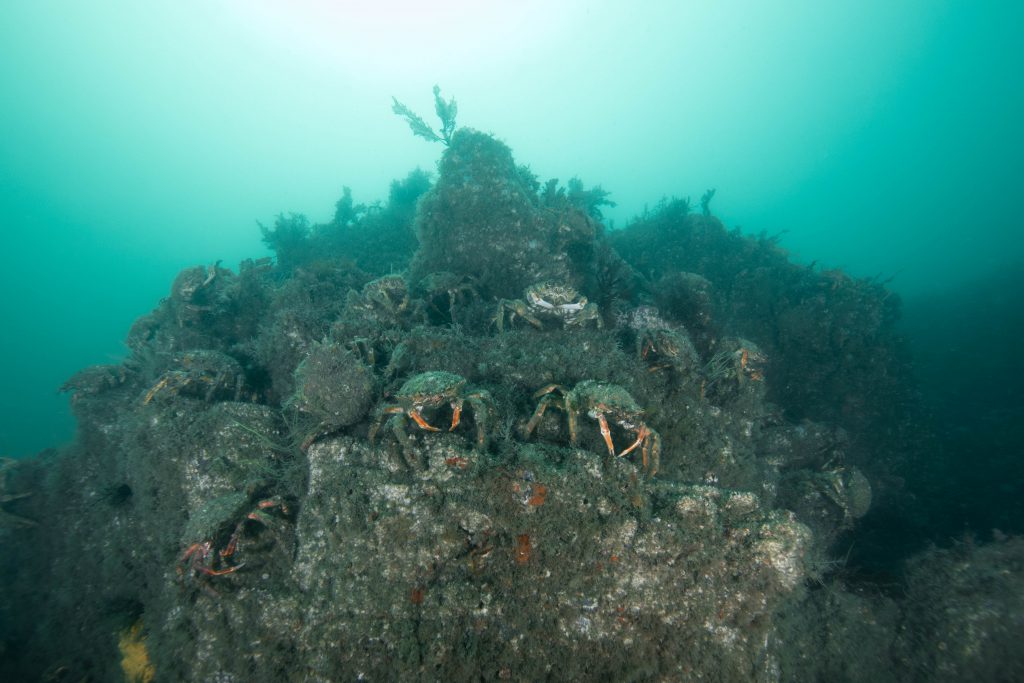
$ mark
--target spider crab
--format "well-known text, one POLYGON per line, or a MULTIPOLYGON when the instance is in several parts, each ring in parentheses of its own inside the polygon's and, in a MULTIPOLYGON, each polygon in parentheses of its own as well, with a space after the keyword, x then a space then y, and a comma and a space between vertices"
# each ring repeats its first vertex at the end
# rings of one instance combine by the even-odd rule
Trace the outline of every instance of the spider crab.
MULTIPOLYGON (((218 545, 217 540, 222 540, 226 534, 225 523, 230 529, 231 519, 218 520, 209 527, 217 531, 206 535, 205 540, 194 542, 188 545, 179 557, 176 568, 177 574, 182 580, 224 576, 240 570, 246 563, 237 561, 236 552, 249 522, 254 522, 277 533, 291 513, 289 506, 279 495, 258 501, 235 524, 223 547, 218 545)), ((239 503, 247 500, 247 496, 239 494, 229 494, 213 501, 196 517, 201 520, 212 509, 214 519, 223 512, 234 517, 239 503)))
POLYGON ((467 390, 467 380, 458 374, 442 371, 430 371, 415 375, 405 382, 397 392, 394 403, 384 403, 378 407, 374 421, 369 432, 369 439, 372 444, 386 417, 390 416, 386 423, 401 444, 408 459, 411 455, 406 427, 410 418, 421 429, 433 432, 443 431, 439 428, 432 426, 422 414, 424 409, 437 409, 447 404, 451 407, 452 417, 448 432, 453 431, 459 426, 464 405, 468 403, 472 410, 477 432, 476 447, 483 448, 487 441, 487 427, 493 416, 493 402, 489 393, 483 390, 467 390))
POLYGON ((411 298, 408 286, 403 276, 398 274, 384 276, 367 283, 359 293, 351 289, 347 295, 346 313, 350 318, 386 327, 402 327, 419 313, 419 303, 411 298))
POLYGON ((480 299, 480 295, 469 276, 461 276, 448 271, 438 271, 429 274, 420 281, 419 286, 425 293, 426 305, 441 317, 447 317, 448 321, 455 323, 457 317, 456 313, 460 302, 467 302, 480 299), (441 309, 447 304, 447 311, 441 309))
POLYGON ((641 330, 636 339, 637 356, 646 363, 650 372, 668 371, 683 374, 689 373, 698 367, 699 358, 696 350, 688 337, 670 328, 650 328, 641 330))
POLYGON ((642 455, 642 464, 644 475, 651 479, 657 472, 660 462, 661 436, 645 424, 642 418, 644 411, 627 391, 618 385, 592 380, 584 380, 570 390, 559 384, 551 384, 538 391, 535 395, 540 401, 525 429, 528 438, 548 408, 555 407, 566 413, 571 445, 576 446, 578 438, 578 422, 581 415, 586 415, 596 420, 610 455, 622 457, 639 448, 642 455), (612 438, 610 422, 635 435, 635 442, 617 454, 612 438))
POLYGON ((218 400, 227 400, 238 401, 243 398, 245 386, 245 373, 240 363, 229 355, 213 350, 194 350, 175 354, 171 360, 172 368, 163 374, 147 392, 142 402, 146 406, 164 391, 168 395, 180 395, 203 399, 207 402, 218 400))
POLYGON ((524 294, 525 300, 517 299, 512 300, 500 299, 494 320, 499 332, 503 331, 507 320, 510 326, 518 316, 537 329, 544 329, 545 321, 550 321, 558 324, 562 327, 583 326, 590 321, 595 321, 597 327, 602 327, 602 322, 597 305, 589 302, 571 286, 551 283, 540 283, 528 287, 524 294))

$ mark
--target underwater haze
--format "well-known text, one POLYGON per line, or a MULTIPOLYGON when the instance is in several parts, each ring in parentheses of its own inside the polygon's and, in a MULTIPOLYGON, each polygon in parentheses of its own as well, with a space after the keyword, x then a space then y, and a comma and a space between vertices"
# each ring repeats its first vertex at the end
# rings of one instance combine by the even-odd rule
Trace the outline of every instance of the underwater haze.
POLYGON ((152 309, 182 267, 219 261, 234 269, 241 259, 268 254, 256 222, 271 224, 279 212, 301 212, 315 221, 328 219, 345 185, 359 203, 386 199, 389 182, 418 166, 432 172, 441 148, 413 137, 391 110, 392 95, 419 111, 429 111, 431 85, 458 99, 460 124, 495 133, 538 175, 600 184, 617 204, 604 215, 619 228, 667 195, 696 198, 715 187, 715 215, 748 233, 777 235, 798 261, 891 280, 890 288, 908 297, 966 282, 1022 257, 1024 242, 1016 203, 1024 170, 1024 90, 1021 86, 1023 4, 1015 2, 682 2, 352 3, 312 2, 64 2, 13 0, 0 5, 0 92, 3 132, 0 138, 0 221, 5 239, 0 366, 0 453, 19 457, 69 440, 74 426, 58 386, 81 367, 124 357, 122 341, 134 319, 152 309))

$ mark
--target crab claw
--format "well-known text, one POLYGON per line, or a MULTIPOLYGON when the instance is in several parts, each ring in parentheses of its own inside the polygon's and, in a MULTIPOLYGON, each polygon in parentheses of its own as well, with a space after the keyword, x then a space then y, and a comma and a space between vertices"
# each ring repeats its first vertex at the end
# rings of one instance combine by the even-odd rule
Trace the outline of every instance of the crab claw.
POLYGON ((450 425, 449 431, 454 431, 460 422, 462 409, 462 401, 453 401, 451 405, 453 409, 451 427, 450 425))
MULTIPOLYGON (((603 413, 598 413, 597 417, 599 424, 601 433, 608 448, 610 456, 615 456, 615 449, 612 441, 610 429, 606 417, 603 413)), ((635 443, 629 450, 623 452, 620 456, 628 452, 635 447, 635 443)))
POLYGON ((211 576, 220 576, 233 573, 243 567, 245 564, 244 562, 239 564, 230 566, 223 569, 218 570, 203 566, 196 568, 202 573, 211 576))
POLYGON ((418 426, 425 430, 437 432, 442 430, 429 424, 417 410, 412 410, 407 414, 416 422, 418 426))
POLYGON ((650 430, 645 425, 641 424, 637 430, 637 437, 635 442, 617 455, 620 457, 624 457, 638 447, 650 433, 650 430))
POLYGON ((643 471, 648 478, 653 478, 659 469, 660 463, 661 440, 659 434, 642 423, 637 430, 637 438, 635 442, 619 454, 620 457, 627 455, 639 446, 641 450, 643 471))

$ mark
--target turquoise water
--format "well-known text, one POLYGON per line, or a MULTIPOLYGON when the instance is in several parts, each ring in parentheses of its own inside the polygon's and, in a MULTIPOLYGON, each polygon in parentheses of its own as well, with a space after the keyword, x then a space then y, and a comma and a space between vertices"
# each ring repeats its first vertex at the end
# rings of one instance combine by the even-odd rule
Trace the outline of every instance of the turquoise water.
POLYGON ((417 9, 385 1, 372 10, 306 1, 255 8, 245 2, 141 4, 106 0, 78 4, 14 0, 0 4, 0 212, 5 258, 0 274, 0 455, 24 456, 71 439, 74 425, 57 387, 79 368, 120 358, 128 327, 167 294, 174 275, 184 267, 265 255, 256 221, 270 223, 279 211, 295 211, 326 221, 345 184, 360 203, 386 198, 389 182, 418 166, 431 169, 441 149, 414 138, 390 110, 392 94, 419 111, 428 111, 434 82, 459 100, 459 123, 495 133, 540 176, 600 183, 618 204, 604 214, 619 227, 667 194, 696 198, 714 186, 714 211, 727 223, 751 233, 783 234, 781 243, 800 260, 888 279, 909 305, 1024 259, 1024 239, 1016 204, 1024 173, 1024 92, 1020 80, 1024 4, 1008 2, 704 3, 520 2, 513 7, 434 2, 417 9))

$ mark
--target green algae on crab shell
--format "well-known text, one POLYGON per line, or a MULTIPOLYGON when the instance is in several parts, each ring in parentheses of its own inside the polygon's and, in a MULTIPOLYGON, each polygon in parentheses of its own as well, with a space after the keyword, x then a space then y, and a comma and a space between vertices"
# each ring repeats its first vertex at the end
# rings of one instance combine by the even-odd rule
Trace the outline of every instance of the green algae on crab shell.
POLYGON ((588 406, 602 405, 606 408, 625 413, 633 413, 639 415, 644 412, 631 395, 623 388, 614 384, 592 380, 584 380, 578 384, 571 393, 575 395, 576 400, 588 406))
POLYGON ((416 375, 405 382, 399 390, 399 397, 405 398, 414 397, 449 396, 455 395, 466 383, 466 379, 457 374, 444 371, 430 371, 416 375))

